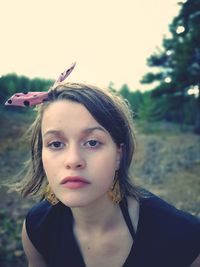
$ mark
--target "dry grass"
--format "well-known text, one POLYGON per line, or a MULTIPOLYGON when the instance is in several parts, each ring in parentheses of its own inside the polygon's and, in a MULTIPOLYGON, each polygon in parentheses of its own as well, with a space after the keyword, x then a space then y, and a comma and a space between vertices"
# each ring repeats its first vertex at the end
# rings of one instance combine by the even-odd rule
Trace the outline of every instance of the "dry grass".
POLYGON ((185 210, 200 217, 200 137, 191 133, 178 133, 173 131, 169 133, 163 132, 159 134, 138 134, 137 140, 138 144, 133 167, 133 172, 136 182, 173 204, 178 208, 185 210))

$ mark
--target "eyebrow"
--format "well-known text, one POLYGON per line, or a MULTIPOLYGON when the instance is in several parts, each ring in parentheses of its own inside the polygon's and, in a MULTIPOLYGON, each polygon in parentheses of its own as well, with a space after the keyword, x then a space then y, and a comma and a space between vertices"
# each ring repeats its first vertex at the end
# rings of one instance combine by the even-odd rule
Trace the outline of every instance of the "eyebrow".
POLYGON ((107 132, 103 127, 97 126, 96 127, 92 127, 84 129, 83 132, 86 133, 90 133, 96 130, 99 130, 105 132, 103 133, 107 133, 107 132))
MULTIPOLYGON (((107 132, 103 127, 97 126, 95 127, 90 127, 83 130, 82 133, 87 134, 89 134, 97 130, 101 131, 107 134, 107 132)), ((45 137, 45 136, 50 134, 55 135, 60 137, 64 135, 63 131, 59 130, 51 130, 47 131, 46 133, 44 133, 43 137, 45 137)))

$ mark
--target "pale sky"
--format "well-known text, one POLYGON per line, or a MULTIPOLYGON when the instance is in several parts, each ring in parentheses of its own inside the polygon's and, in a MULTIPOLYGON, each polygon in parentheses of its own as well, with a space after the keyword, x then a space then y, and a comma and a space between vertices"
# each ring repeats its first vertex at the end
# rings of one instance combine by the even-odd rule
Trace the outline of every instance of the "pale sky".
POLYGON ((157 46, 161 47, 163 36, 168 33, 168 25, 179 12, 178 0, 77 0, 0 0, 0 32, 1 36, 0 49, 0 75, 4 75, 8 73, 14 72, 20 75, 25 75, 31 78, 36 77, 56 79, 61 72, 73 62, 76 61, 77 65, 68 79, 71 82, 85 82, 101 86, 108 86, 110 81, 114 82, 114 86, 117 90, 125 83, 133 90, 145 88, 139 82, 143 75, 151 69, 146 66, 146 60, 155 50, 157 46))

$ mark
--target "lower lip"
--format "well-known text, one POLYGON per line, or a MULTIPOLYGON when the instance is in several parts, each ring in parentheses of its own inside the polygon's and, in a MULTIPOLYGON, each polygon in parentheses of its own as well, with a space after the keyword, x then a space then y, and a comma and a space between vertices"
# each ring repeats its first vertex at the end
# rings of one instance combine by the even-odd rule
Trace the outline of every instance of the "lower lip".
POLYGON ((63 186, 67 188, 73 189, 77 189, 82 188, 88 185, 89 184, 84 182, 78 181, 69 181, 63 184, 63 186))

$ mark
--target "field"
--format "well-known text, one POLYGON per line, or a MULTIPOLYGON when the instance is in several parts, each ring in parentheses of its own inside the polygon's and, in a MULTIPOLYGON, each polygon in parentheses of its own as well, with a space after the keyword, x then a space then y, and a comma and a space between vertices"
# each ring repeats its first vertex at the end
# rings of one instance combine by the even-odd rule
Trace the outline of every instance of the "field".
MULTIPOLYGON (((132 171, 133 181, 138 184, 141 185, 165 199, 176 206, 195 215, 200 217, 200 137, 192 133, 188 128, 186 132, 181 133, 176 125, 161 123, 149 123, 141 124, 136 122, 136 130, 137 146, 134 158, 132 171)), ((0 176, 1 180, 0 195, 0 267, 23 267, 27 266, 21 243, 21 229, 22 223, 28 209, 34 202, 34 200, 23 199, 15 192, 8 193, 7 188, 2 184, 7 183, 12 184, 15 180, 15 175, 22 167, 29 154, 27 147, 27 143, 19 139, 27 128, 28 123, 32 120, 32 114, 24 114, 23 111, 19 114, 12 112, 7 113, 1 111, 0 123, 1 127, 0 136, 0 176)))

